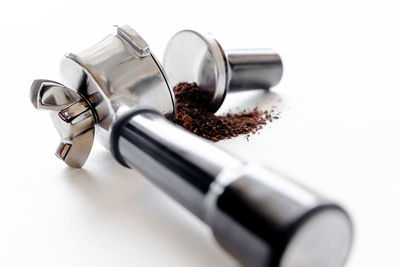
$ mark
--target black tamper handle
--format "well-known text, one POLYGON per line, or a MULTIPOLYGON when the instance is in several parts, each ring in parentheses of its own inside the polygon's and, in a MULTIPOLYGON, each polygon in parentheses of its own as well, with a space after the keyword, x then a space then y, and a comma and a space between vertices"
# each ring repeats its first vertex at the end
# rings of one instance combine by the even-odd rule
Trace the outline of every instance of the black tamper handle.
POLYGON ((115 158, 125 166, 138 169, 156 185, 210 226, 218 243, 241 262, 248 266, 289 267, 339 267, 343 265, 351 245, 352 235, 352 225, 346 212, 339 206, 325 200, 311 191, 269 169, 246 163, 218 148, 210 142, 194 135, 164 118, 161 114, 151 108, 136 108, 126 114, 115 123, 111 135, 111 149, 115 158))

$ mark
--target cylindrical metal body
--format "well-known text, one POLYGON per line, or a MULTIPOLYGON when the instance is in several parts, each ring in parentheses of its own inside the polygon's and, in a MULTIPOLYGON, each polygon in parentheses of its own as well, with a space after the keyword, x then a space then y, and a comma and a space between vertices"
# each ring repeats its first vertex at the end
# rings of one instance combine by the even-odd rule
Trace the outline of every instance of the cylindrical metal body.
POLYGON ((65 86, 75 90, 88 101, 93 110, 96 117, 96 135, 102 144, 107 147, 113 121, 127 110, 139 104, 153 107, 170 119, 174 119, 174 96, 161 66, 150 50, 148 45, 139 34, 127 25, 114 28, 112 34, 107 35, 103 40, 82 52, 76 54, 70 53, 63 58, 60 65, 62 82, 65 86))
POLYGON ((168 121, 155 110, 143 109, 138 109, 133 114, 123 115, 131 117, 128 124, 123 118, 115 123, 111 136, 111 148, 115 157, 117 150, 117 159, 126 166, 137 168, 154 183, 168 193, 180 203, 200 218, 204 218, 202 205, 209 189, 215 178, 226 169, 234 169, 242 163, 227 153, 212 146, 204 146, 203 140, 194 137, 184 130, 168 121), (122 121, 125 125, 121 126, 122 121))
POLYGON ((228 87, 230 91, 246 90, 253 89, 267 89, 278 84, 281 79, 283 72, 283 65, 280 56, 274 51, 270 49, 249 49, 245 50, 231 50, 225 51, 228 64, 228 80, 229 82, 228 87))
POLYGON ((247 164, 200 138, 188 133, 183 129, 174 125, 157 112, 150 109, 135 109, 119 119, 114 126, 111 136, 111 148, 114 155, 122 164, 138 169, 155 184, 210 226, 218 242, 241 262, 249 266, 288 267, 341 267, 351 246, 352 228, 348 216, 340 207, 325 200, 309 190, 279 175, 273 171, 254 165, 247 164))

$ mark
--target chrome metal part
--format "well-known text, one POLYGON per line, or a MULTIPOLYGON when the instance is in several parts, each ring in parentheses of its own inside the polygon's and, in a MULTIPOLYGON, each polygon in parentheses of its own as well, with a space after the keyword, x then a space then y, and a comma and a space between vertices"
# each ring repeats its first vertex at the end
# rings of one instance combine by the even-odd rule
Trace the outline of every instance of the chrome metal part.
POLYGON ((352 224, 347 214, 343 209, 319 196, 312 191, 270 170, 254 164, 248 164, 216 147, 210 142, 189 133, 185 130, 174 125, 154 110, 138 107, 116 123, 111 136, 113 144, 113 155, 124 165, 136 168, 148 177, 152 182, 211 227, 215 237, 222 247, 247 266, 288 267, 318 267, 322 266, 341 267, 346 259, 352 244, 352 224))
POLYGON ((174 97, 167 79, 160 64, 150 50, 148 45, 138 33, 128 26, 115 27, 114 34, 109 34, 100 42, 88 49, 77 54, 67 54, 61 62, 61 80, 66 86, 75 90, 89 101, 95 111, 97 120, 96 129, 96 135, 101 143, 107 148, 109 144, 109 135, 113 121, 126 111, 139 104, 153 107, 170 119, 174 119, 175 105, 174 97))
POLYGON ((86 100, 81 97, 78 93, 56 82, 45 80, 35 80, 32 85, 30 98, 33 105, 38 109, 50 110, 52 120, 57 130, 61 137, 61 141, 56 151, 56 155, 71 167, 78 168, 82 167, 90 153, 94 138, 94 128, 95 120, 92 109, 86 100))
POLYGON ((274 50, 267 49, 230 50, 224 51, 222 47, 212 35, 191 30, 184 30, 175 34, 170 40, 164 53, 163 64, 173 87, 180 82, 195 82, 202 88, 210 93, 210 109, 215 112, 222 104, 227 92, 232 91, 258 89, 267 89, 278 84, 281 79, 283 72, 283 68, 281 58, 274 50))

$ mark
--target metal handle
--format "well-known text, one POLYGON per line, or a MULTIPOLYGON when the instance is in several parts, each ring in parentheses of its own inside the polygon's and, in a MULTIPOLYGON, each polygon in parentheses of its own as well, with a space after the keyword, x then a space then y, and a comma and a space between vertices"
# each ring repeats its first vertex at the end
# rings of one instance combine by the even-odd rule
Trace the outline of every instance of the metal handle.
POLYGON ((237 91, 253 89, 267 89, 278 84, 281 79, 283 72, 283 65, 280 56, 274 51, 270 49, 250 49, 244 50, 231 50, 225 51, 228 64, 228 71, 229 83, 228 87, 230 91, 237 91))
POLYGON ((277 266, 288 267, 292 266, 317 267, 323 266, 336 267, 342 266, 350 247, 352 232, 351 224, 346 212, 338 206, 324 200, 314 193, 272 171, 255 165, 247 164, 202 139, 171 123, 155 110, 146 108, 136 108, 117 120, 111 134, 111 150, 115 158, 125 166, 137 168, 154 183, 211 227, 218 242, 229 252, 242 262, 250 266, 277 266))

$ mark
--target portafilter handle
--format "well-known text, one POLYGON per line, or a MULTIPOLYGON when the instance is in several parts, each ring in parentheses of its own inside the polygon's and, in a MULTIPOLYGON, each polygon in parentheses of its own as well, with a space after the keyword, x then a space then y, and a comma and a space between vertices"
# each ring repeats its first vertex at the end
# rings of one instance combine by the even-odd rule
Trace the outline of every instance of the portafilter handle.
POLYGON ((352 238, 352 224, 346 212, 339 206, 322 198, 313 192, 278 174, 273 171, 254 164, 248 164, 218 148, 208 141, 194 135, 168 121, 163 115, 151 108, 136 107, 119 118, 113 127, 111 134, 111 150, 115 158, 125 166, 138 169, 156 185, 210 226, 218 243, 244 264, 249 266, 288 267, 339 267, 343 265, 350 249, 352 238))

